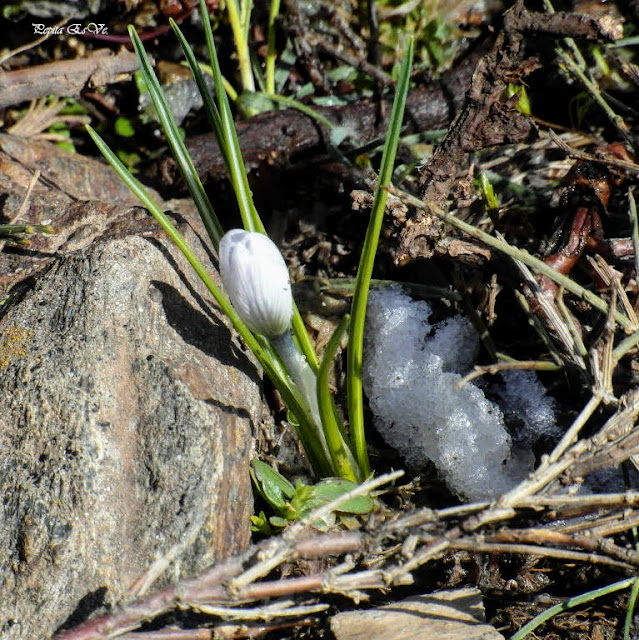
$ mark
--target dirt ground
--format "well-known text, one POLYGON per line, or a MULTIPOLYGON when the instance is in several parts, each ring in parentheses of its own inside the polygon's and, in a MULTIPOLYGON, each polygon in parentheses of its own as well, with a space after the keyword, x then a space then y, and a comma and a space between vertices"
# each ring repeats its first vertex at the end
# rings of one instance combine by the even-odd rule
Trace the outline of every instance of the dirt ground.
MULTIPOLYGON (((639 414, 637 286, 639 227, 633 193, 639 171, 636 162, 639 83, 636 3, 581 0, 563 4, 454 0, 336 2, 284 0, 275 23, 275 92, 312 108, 324 121, 245 88, 225 5, 209 2, 222 71, 239 97, 232 104, 256 205, 271 237, 281 248, 293 277, 296 299, 320 351, 348 306, 362 246, 399 62, 408 32, 415 34, 415 63, 393 185, 412 198, 391 194, 373 277, 403 283, 416 297, 428 299, 438 320, 460 311, 483 333, 475 374, 489 385, 508 369, 536 370, 548 394, 556 400, 559 435, 541 437, 530 445, 537 466, 530 478, 495 502, 464 504, 444 486, 432 464, 410 471, 380 493, 384 509, 364 520, 357 532, 338 530, 324 534, 297 530, 273 540, 260 538, 224 575, 237 577, 240 568, 263 567, 242 588, 241 605, 230 590, 219 592, 219 606, 246 607, 246 614, 222 625, 220 612, 180 605, 179 589, 159 608, 149 600, 107 614, 103 629, 64 629, 64 639, 105 638, 194 640, 208 638, 331 638, 330 619, 337 612, 379 606, 420 594, 468 586, 479 588, 489 623, 509 638, 542 611, 563 603, 565 608, 526 637, 565 640, 637 638, 632 584, 574 604, 571 599, 634 577, 639 566, 636 419, 639 414), (281 617, 255 615, 259 608, 287 599, 298 607, 327 603, 327 610, 281 617), (272 567, 263 563, 270 543, 283 555, 272 567), (305 556, 300 547, 310 534, 317 535, 316 551, 305 556), (526 256, 565 276, 560 283, 526 256), (339 581, 330 571, 337 565, 342 572, 339 581)), ((206 59, 201 23, 190 2, 141 0, 59 3, 15 1, 0 6, 0 130, 29 143, 46 140, 82 156, 101 157, 83 127, 90 122, 141 181, 167 199, 188 194, 138 79, 125 25, 135 25, 173 102, 196 168, 225 229, 241 224, 224 164, 167 19, 177 20, 200 58, 206 59)), ((277 431, 263 436, 261 456, 279 460, 284 475, 300 473, 281 439, 287 417, 276 393, 265 385, 277 431)), ((269 5, 256 2, 247 31, 253 66, 263 71, 267 62, 269 5)), ((400 456, 375 433, 369 414, 371 463, 378 476, 403 466, 400 456)), ((19 254, 19 235, 6 230, 4 251, 19 254)), ((343 370, 334 375, 338 398, 342 398, 343 370)), ((22 222, 2 211, 2 224, 22 222)), ((516 433, 516 415, 508 426, 516 433)))

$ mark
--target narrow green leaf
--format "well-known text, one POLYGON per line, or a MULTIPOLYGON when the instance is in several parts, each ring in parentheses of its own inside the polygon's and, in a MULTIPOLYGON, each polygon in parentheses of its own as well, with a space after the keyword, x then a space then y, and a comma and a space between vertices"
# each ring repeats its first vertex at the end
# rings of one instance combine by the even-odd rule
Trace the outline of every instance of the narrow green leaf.
MULTIPOLYGON (((200 9, 203 20, 203 25, 216 90, 217 107, 220 117, 220 129, 217 133, 220 146, 226 145, 228 154, 227 165, 245 229, 265 233, 265 228, 254 205, 246 171, 228 99, 224 88, 211 27, 204 0, 200 0, 200 9)), ((300 349, 314 371, 318 371, 318 361, 313 346, 298 309, 295 305, 292 327, 300 349)))
POLYGON ((200 10, 202 14, 203 24, 215 86, 215 94, 220 120, 220 130, 217 138, 227 144, 227 161, 230 177, 237 199, 243 224, 246 230, 265 233, 265 229, 254 205, 252 196, 231 111, 227 96, 224 87, 209 17, 204 0, 200 0, 200 10))
POLYGON ((171 18, 170 23, 181 46, 193 75, 204 104, 205 110, 219 144, 227 169, 230 169, 227 157, 228 150, 226 146, 222 144, 223 139, 220 113, 209 88, 205 81, 204 75, 192 49, 181 30, 175 21, 171 18))
POLYGON ((390 185, 400 136, 406 99, 408 93, 413 53, 413 39, 409 38, 405 55, 401 66, 383 154, 379 178, 358 271, 352 305, 352 318, 348 349, 347 392, 352 444, 359 467, 364 478, 371 474, 365 438, 362 383, 361 376, 366 309, 374 262, 386 204, 388 186, 390 185))
POLYGON ((623 636, 623 640, 631 640, 631 630, 634 617, 637 599, 639 595, 639 578, 635 578, 631 590, 628 601, 627 609, 624 623, 623 636))
POLYGON ((347 329, 351 316, 345 315, 334 331, 326 347, 317 378, 317 392, 319 412, 326 439, 327 444, 335 469, 336 474, 341 478, 356 481, 360 480, 359 470, 348 445, 344 440, 343 431, 340 427, 336 410, 330 390, 330 372, 342 338, 347 329))
POLYGON ((321 476, 331 475, 332 466, 317 435, 314 421, 305 408, 306 404, 296 386, 289 382, 288 375, 272 352, 265 348, 243 322, 227 299, 183 237, 163 211, 151 197, 143 186, 127 169, 101 138, 91 127, 87 125, 86 129, 106 159, 119 176, 154 217, 190 264, 214 298, 223 313, 227 316, 246 344, 256 357, 264 370, 280 393, 286 405, 295 415, 299 422, 297 429, 298 435, 314 469, 321 476))
POLYGON ((165 98, 160 84, 153 70, 143 45, 134 28, 130 25, 129 32, 137 56, 140 63, 140 70, 147 87, 175 160, 185 180, 214 246, 217 247, 223 234, 223 230, 200 180, 192 160, 185 146, 170 108, 165 98))
POLYGON ((53 227, 49 225, 31 225, 9 224, 0 224, 0 235, 9 235, 18 233, 27 234, 41 233, 50 234, 55 233, 53 227))
POLYGON ((512 636, 509 640, 522 640, 539 626, 557 614, 598 598, 623 589, 627 588, 635 583, 636 578, 632 577, 585 593, 567 600, 548 609, 534 618, 512 636))

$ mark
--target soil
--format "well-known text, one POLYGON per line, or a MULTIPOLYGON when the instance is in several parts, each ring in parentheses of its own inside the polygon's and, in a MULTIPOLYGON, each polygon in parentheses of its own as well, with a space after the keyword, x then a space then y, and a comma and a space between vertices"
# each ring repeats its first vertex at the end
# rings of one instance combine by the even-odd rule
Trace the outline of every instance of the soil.
MULTIPOLYGON (((601 396, 576 440, 550 466, 542 484, 496 505, 454 512, 459 503, 429 466, 407 475, 382 497, 386 510, 363 524, 361 540, 350 549, 356 568, 402 566, 414 556, 396 551, 413 536, 418 549, 446 545, 412 569, 413 585, 370 590, 369 607, 436 590, 474 584, 482 591, 488 621, 508 638, 542 610, 637 573, 635 481, 638 354, 632 344, 614 363, 614 373, 603 374, 610 349, 637 331, 637 262, 633 252, 632 192, 638 173, 634 158, 637 143, 639 76, 635 44, 614 41, 636 34, 639 16, 633 3, 576 1, 545 12, 541 4, 442 2, 411 10, 410 3, 377 2, 375 21, 365 3, 289 2, 282 2, 276 35, 281 95, 295 97, 333 124, 332 128, 295 109, 275 106, 253 115, 250 99, 236 109, 236 120, 254 198, 268 232, 282 250, 293 277, 297 301, 320 351, 349 304, 349 284, 356 273, 393 93, 393 74, 405 30, 417 28, 415 64, 394 184, 420 200, 423 207, 391 199, 380 241, 375 277, 405 284, 416 296, 428 297, 438 318, 457 312, 468 314, 488 332, 477 363, 488 381, 499 375, 497 353, 540 371, 540 379, 558 404, 558 424, 565 432, 593 397, 601 396), (441 210, 541 259, 629 319, 626 325, 597 309, 588 298, 560 288, 545 275, 526 276, 509 256, 460 230, 441 210), (595 483, 581 503, 574 493, 584 477, 603 469, 615 469, 620 479, 613 489, 595 483)), ((51 3, 46 13, 34 3, 14 1, 0 9, 0 32, 8 35, 0 52, 0 119, 3 131, 32 143, 43 139, 66 145, 77 155, 100 158, 83 125, 90 122, 144 182, 166 200, 187 192, 152 114, 139 108, 139 86, 131 76, 136 64, 127 47, 126 24, 135 24, 167 87, 183 84, 182 101, 194 93, 167 18, 175 17, 202 60, 205 51, 200 19, 188 2, 51 3), (57 28, 40 42, 35 23, 57 28)), ((627 588, 562 612, 534 631, 530 638, 575 640, 621 638, 630 594, 627 588)), ((201 106, 195 103, 180 123, 195 165, 225 229, 241 224, 222 158, 201 106)), ((215 637, 330 638, 329 614, 357 606, 336 587, 330 595, 312 595, 313 585, 292 595, 299 603, 326 602, 329 611, 284 621, 224 627, 215 637)), ((209 638, 218 618, 201 613, 145 611, 148 631, 176 625, 194 630, 173 638, 209 638)), ((282 460, 281 471, 292 474, 303 472, 280 441, 288 432, 279 398, 266 384, 278 432, 264 435, 262 457, 282 460)), ((237 90, 240 84, 227 16, 215 2, 210 4, 223 72, 237 90)), ((321 575, 343 557, 329 545, 327 552, 304 562, 290 557, 268 580, 321 575)), ((256 3, 248 35, 256 66, 264 67, 268 5, 256 3)), ((369 450, 377 475, 402 466, 401 458, 372 431, 369 450)), ((553 451, 557 439, 545 438, 533 445, 538 465, 553 451)), ((279 596, 267 590, 246 600, 259 604, 279 596)), ((334 381, 341 399, 344 372, 337 370, 334 381)), ((244 560, 244 568, 257 561, 259 545, 244 560)))

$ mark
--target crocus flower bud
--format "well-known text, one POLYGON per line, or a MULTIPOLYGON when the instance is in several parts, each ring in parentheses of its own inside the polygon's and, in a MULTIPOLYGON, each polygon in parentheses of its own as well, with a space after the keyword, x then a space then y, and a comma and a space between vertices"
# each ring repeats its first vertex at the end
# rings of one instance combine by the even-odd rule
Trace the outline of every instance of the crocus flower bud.
POLYGON ((219 258, 220 274, 224 287, 237 313, 251 331, 273 338, 282 334, 290 328, 293 311, 293 302, 289 274, 285 263, 276 245, 265 235, 240 229, 233 229, 225 234, 221 240, 219 248, 219 258))

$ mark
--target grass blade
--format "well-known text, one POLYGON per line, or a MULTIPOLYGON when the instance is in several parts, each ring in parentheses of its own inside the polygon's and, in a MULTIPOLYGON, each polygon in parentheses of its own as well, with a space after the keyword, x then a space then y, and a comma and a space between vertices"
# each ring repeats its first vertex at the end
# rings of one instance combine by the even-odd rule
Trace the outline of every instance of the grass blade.
POLYGON ((534 618, 512 636, 509 640, 522 640, 530 633, 539 626, 557 614, 595 599, 626 588, 634 584, 637 579, 633 577, 576 596, 565 601, 548 609, 534 618))
POLYGON ((130 25, 129 32, 137 56, 140 63, 140 70, 143 76, 173 155, 184 178, 204 223, 206 229, 213 243, 217 247, 223 234, 223 230, 200 180, 192 160, 185 146, 171 111, 167 103, 158 80, 154 72, 142 43, 134 28, 130 25))
POLYGON ((413 52, 413 41, 410 37, 401 67, 387 135, 384 147, 379 178, 358 271, 352 305, 352 319, 348 350, 347 388, 348 394, 348 406, 353 449, 363 477, 365 478, 371 473, 365 439, 362 382, 361 375, 366 308, 373 267, 387 199, 387 188, 390 184, 400 136, 409 83, 413 52))
POLYGON ((635 610, 637 598, 639 595, 639 579, 635 579, 632 585, 631 592, 629 596, 626 615, 624 623, 623 636, 623 640, 631 640, 631 631, 635 610))
POLYGON ((197 85, 200 94, 203 100, 205 109, 209 120, 219 144, 227 168, 229 168, 227 157, 227 146, 220 143, 223 139, 222 132, 222 124, 220 114, 217 106, 206 82, 201 68, 190 45, 176 22, 171 18, 170 23, 179 42, 184 53, 197 85))
POLYGON ((256 231, 265 233, 265 228, 255 208, 243 160, 231 110, 224 87, 209 17, 204 0, 200 0, 200 9, 203 21, 203 25, 215 87, 215 96, 217 103, 217 108, 220 118, 220 129, 216 132, 220 145, 226 145, 226 160, 231 182, 237 199, 244 228, 249 231, 256 231))
MULTIPOLYGON (((224 88, 209 18, 204 0, 200 0, 200 10, 202 15, 204 31, 214 78, 218 112, 220 116, 220 131, 218 139, 220 145, 227 144, 227 165, 245 229, 265 233, 265 228, 254 205, 253 200, 229 103, 224 88)), ((297 307, 295 305, 292 326, 295 337, 302 352, 315 373, 318 369, 318 361, 311 341, 297 307)))

